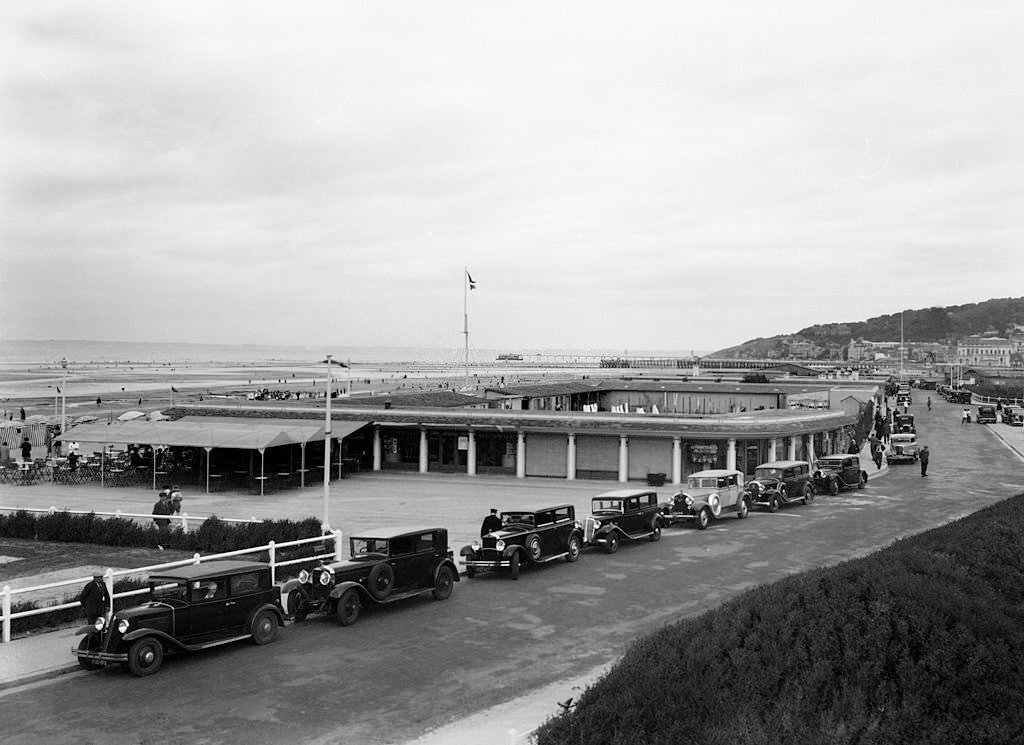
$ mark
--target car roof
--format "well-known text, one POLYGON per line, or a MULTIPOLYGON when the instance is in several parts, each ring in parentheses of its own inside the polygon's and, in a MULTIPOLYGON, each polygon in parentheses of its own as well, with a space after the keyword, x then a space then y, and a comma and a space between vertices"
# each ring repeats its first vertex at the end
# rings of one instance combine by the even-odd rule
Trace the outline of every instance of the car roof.
POLYGON ((794 467, 800 465, 809 465, 808 461, 796 460, 786 460, 782 461, 768 462, 757 465, 756 468, 783 468, 794 467))
POLYGON ((222 575, 240 573, 248 571, 269 569, 269 564, 259 562, 235 560, 216 560, 164 570, 151 574, 149 579, 190 580, 222 575))
POLYGON ((718 469, 712 469, 708 470, 700 471, 689 474, 689 477, 719 477, 737 474, 737 475, 741 475, 738 470, 718 469))
POLYGON ((415 535, 430 532, 443 531, 447 529, 436 527, 426 527, 407 524, 405 525, 393 525, 361 530, 352 532, 349 536, 350 540, 370 538, 388 540, 409 535, 415 535))
POLYGON ((527 507, 502 510, 502 514, 509 513, 533 513, 542 512, 559 509, 567 507, 573 507, 573 505, 566 503, 542 507, 527 507))
POLYGON ((857 454, 831 454, 829 455, 822 455, 817 458, 818 461, 835 460, 841 460, 843 459, 857 457, 857 454))
POLYGON ((646 495, 656 492, 651 489, 619 489, 605 492, 593 497, 593 499, 623 499, 633 496, 646 495))

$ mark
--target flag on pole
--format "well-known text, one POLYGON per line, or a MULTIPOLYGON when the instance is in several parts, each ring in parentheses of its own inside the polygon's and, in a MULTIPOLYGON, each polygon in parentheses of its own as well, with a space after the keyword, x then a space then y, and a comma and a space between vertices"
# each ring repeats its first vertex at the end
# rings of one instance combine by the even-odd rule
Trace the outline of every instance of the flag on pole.
POLYGON ((466 275, 469 285, 469 289, 472 290, 476 288, 476 283, 466 269, 466 275))
POLYGON ((180 391, 173 386, 171 386, 171 392, 176 393, 180 391))

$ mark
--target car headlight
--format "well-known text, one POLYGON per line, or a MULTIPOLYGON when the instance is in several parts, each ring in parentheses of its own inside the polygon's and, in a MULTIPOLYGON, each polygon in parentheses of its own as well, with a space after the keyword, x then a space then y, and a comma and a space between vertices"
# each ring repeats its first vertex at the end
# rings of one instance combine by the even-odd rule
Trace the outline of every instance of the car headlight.
POLYGON ((105 619, 102 617, 97 617, 93 625, 96 631, 102 631, 105 625, 105 619))
POLYGON ((325 570, 326 571, 321 572, 319 578, 319 583, 324 586, 331 584, 333 578, 330 572, 325 570))
POLYGON ((596 529, 601 527, 602 523, 600 519, 594 518, 594 528, 596 529))
POLYGON ((128 619, 120 619, 116 627, 118 632, 122 635, 127 632, 130 626, 130 623, 128 619))
POLYGON ((304 569, 299 572, 298 577, 298 581, 303 584, 309 583, 311 579, 310 572, 304 569))
POLYGON ((472 541, 472 542, 470 546, 471 548, 474 552, 478 552, 480 550, 481 546, 480 542, 477 540, 472 541))
POLYGON ((504 541, 500 539, 496 541, 495 547, 497 551, 502 551, 505 549, 506 545, 504 541))
POLYGON ((694 501, 692 497, 688 495, 684 498, 684 503, 685 503, 687 507, 692 507, 694 503, 694 501))

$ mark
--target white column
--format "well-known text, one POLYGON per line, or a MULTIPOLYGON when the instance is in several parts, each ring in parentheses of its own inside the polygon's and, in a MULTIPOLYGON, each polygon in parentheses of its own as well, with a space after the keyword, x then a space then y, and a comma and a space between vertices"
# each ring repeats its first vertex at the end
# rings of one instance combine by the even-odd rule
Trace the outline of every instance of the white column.
POLYGON ((419 454, 419 473, 428 473, 428 451, 427 432, 425 428, 421 428, 420 431, 419 454))
POLYGON ((625 483, 628 479, 628 438, 624 435, 620 435, 619 446, 618 471, 618 481, 625 483))
POLYGON ((567 480, 576 480, 576 442, 574 433, 569 433, 567 441, 566 472, 566 476, 567 480))
POLYGON ((813 465, 816 457, 814 450, 814 435, 809 433, 806 437, 806 460, 813 465))
POLYGON ((736 470, 736 442, 735 438, 729 438, 727 442, 727 459, 726 466, 727 470, 736 470))
POLYGON ((467 475, 476 475, 476 449, 475 432, 469 428, 468 435, 467 462, 467 475))
POLYGON ((679 437, 672 437, 672 484, 677 485, 681 483, 682 460, 681 445, 681 441, 679 437))
POLYGON ((773 463, 777 461, 777 452, 778 442, 777 438, 770 438, 769 443, 768 462, 773 463))
POLYGON ((372 467, 374 471, 381 471, 382 451, 382 447, 381 436, 379 427, 375 427, 373 431, 373 438, 372 449, 373 465, 372 467))
POLYGON ((521 479, 526 477, 526 448, 525 433, 520 430, 517 434, 516 467, 516 477, 521 479))
POLYGON ((788 458, 790 460, 796 460, 796 437, 792 435, 789 439, 788 458))

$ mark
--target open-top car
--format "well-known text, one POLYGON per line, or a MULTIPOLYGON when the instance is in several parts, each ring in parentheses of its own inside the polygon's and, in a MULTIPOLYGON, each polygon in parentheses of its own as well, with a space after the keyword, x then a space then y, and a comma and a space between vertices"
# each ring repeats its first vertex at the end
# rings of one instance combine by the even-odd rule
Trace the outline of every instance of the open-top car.
POLYGON ((500 513, 501 528, 488 533, 461 550, 467 576, 471 578, 481 571, 507 569, 512 579, 518 579, 521 566, 527 564, 542 564, 563 558, 572 563, 579 559, 583 544, 583 528, 576 519, 573 505, 563 504, 539 509, 505 511, 500 513))
POLYGON ((913 463, 918 460, 920 450, 919 445, 915 442, 891 442, 889 448, 886 452, 886 461, 889 465, 913 463))
POLYGON ((593 498, 591 504, 592 513, 584 522, 584 542, 589 545, 602 545, 607 553, 616 553, 622 540, 634 540, 647 539, 654 542, 661 538, 662 522, 657 493, 649 490, 620 489, 603 493, 593 498))
POLYGON ((707 528, 712 518, 716 519, 728 514, 735 513, 738 518, 745 518, 749 512, 750 503, 743 489, 743 474, 737 470, 719 469, 713 469, 696 472, 688 476, 686 485, 672 497, 671 501, 662 505, 663 520, 669 525, 684 521, 693 521, 701 531, 707 528))
POLYGON ((809 503, 814 499, 814 490, 811 480, 811 468, 808 461, 780 461, 765 463, 757 466, 753 478, 746 483, 744 487, 749 503, 753 506, 767 507, 770 512, 776 512, 782 505, 796 502, 809 503))
POLYGON ((335 614, 342 627, 356 622, 362 606, 389 604, 430 592, 436 600, 445 600, 451 595, 454 583, 460 580, 448 543, 447 529, 405 526, 392 527, 359 532, 349 539, 350 557, 344 561, 322 564, 309 571, 303 570, 296 579, 285 582, 281 595, 286 598, 288 612, 301 621, 314 612, 335 614))
POLYGON ((842 489, 857 488, 862 490, 867 482, 867 472, 861 469, 859 456, 854 454, 839 454, 819 457, 814 465, 816 469, 812 476, 814 489, 818 493, 825 493, 836 495, 842 489))
POLYGON ((85 635, 73 651, 82 667, 92 670, 113 663, 122 663, 136 676, 147 676, 158 671, 167 652, 192 652, 248 638, 261 645, 273 642, 284 619, 279 588, 272 584, 269 564, 223 559, 159 572, 149 577, 149 596, 142 604, 117 611, 108 621, 106 617, 97 618, 95 624, 81 628, 77 633, 85 635))

